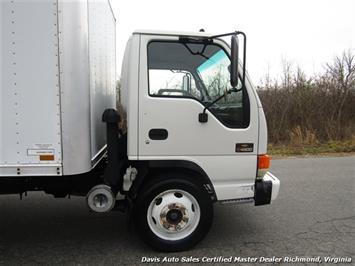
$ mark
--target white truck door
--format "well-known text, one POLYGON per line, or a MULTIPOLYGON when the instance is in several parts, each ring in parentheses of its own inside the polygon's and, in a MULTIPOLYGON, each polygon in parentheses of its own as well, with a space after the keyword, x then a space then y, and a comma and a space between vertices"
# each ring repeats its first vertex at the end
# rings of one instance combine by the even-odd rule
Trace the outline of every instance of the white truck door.
POLYGON ((138 152, 139 160, 185 160, 193 162, 200 166, 210 178, 214 186, 218 200, 254 197, 253 187, 255 181, 257 162, 258 128, 258 111, 256 99, 249 82, 246 90, 231 93, 208 109, 208 121, 204 123, 199 122, 198 115, 203 111, 204 106, 218 97, 230 88, 228 67, 230 63, 228 46, 223 42, 218 40, 211 43, 181 42, 178 37, 172 37, 166 36, 160 37, 142 34, 140 40, 139 115, 138 144, 138 152))

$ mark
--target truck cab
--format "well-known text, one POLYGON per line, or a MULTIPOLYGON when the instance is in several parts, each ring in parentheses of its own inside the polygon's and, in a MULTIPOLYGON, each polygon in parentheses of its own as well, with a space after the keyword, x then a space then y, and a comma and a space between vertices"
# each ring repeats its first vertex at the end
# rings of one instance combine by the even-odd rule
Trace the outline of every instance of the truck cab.
POLYGON ((236 68, 238 72, 236 87, 232 88, 230 80, 232 67, 231 54, 237 54, 223 39, 204 33, 185 33, 149 31, 135 31, 128 41, 123 61, 121 80, 121 103, 127 117, 127 159, 129 165, 138 169, 138 173, 145 173, 140 187, 135 206, 137 228, 145 240, 158 249, 170 250, 178 250, 194 244, 201 237, 199 233, 206 231, 212 219, 211 202, 269 204, 278 196, 279 180, 267 171, 269 167, 269 158, 267 154, 267 129, 265 117, 259 98, 245 71, 245 58, 236 68))

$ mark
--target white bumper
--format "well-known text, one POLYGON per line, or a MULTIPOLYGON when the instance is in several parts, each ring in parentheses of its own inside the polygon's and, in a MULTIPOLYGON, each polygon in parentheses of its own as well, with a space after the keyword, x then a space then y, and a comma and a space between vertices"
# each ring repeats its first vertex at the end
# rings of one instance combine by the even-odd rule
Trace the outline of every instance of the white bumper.
POLYGON ((271 200, 270 204, 271 203, 278 197, 280 186, 280 180, 271 173, 269 172, 268 172, 264 175, 263 180, 264 181, 271 181, 272 183, 271 200))

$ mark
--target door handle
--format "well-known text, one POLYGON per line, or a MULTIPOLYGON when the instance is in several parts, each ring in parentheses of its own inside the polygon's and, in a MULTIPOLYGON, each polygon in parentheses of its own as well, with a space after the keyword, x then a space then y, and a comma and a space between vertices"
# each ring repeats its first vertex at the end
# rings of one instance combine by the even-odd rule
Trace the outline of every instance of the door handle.
POLYGON ((150 129, 149 132, 149 138, 152 140, 164 140, 168 138, 168 131, 165 129, 150 129))

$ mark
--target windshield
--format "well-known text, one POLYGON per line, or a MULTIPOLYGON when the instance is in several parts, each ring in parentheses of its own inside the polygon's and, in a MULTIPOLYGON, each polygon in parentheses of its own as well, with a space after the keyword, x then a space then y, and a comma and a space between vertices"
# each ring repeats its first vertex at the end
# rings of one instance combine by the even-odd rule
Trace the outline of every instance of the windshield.
MULTIPOLYGON (((151 96, 162 97, 184 97, 195 99, 205 106, 207 106, 216 99, 224 94, 227 90, 231 89, 230 80, 230 60, 228 55, 222 47, 213 43, 187 43, 168 41, 152 41, 148 46, 149 93, 151 96)), ((244 116, 249 114, 244 109, 249 108, 246 92, 242 91, 230 93, 208 108, 222 123, 229 127, 235 128, 244 126, 246 120, 249 124, 249 118, 244 116)), ((237 90, 242 85, 239 79, 237 90)))

